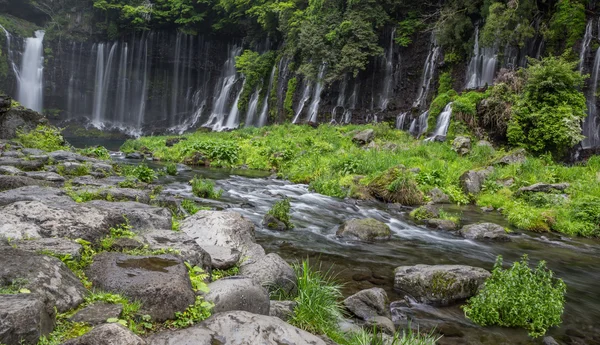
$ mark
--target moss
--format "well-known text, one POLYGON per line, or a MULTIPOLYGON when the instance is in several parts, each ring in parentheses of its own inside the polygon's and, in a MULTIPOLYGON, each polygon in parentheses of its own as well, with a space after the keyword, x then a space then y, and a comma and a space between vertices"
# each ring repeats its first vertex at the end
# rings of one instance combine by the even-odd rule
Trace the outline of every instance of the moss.
POLYGON ((430 207, 426 206, 422 206, 418 208, 417 208, 412 211, 411 211, 409 216, 413 219, 419 221, 423 220, 437 218, 439 215, 430 207))
POLYGON ((284 109, 287 120, 291 120, 294 115, 293 105, 293 101, 294 95, 296 91, 297 85, 297 78, 293 76, 288 82, 286 94, 284 102, 284 109))
POLYGON ((453 286, 456 282, 456 277, 447 272, 439 271, 433 274, 431 281, 431 290, 434 295, 441 296, 443 297, 453 286))
POLYGON ((385 202, 398 203, 408 206, 419 205, 423 203, 424 197, 423 193, 420 191, 414 178, 410 172, 408 172, 403 168, 391 168, 378 176, 367 186, 370 192, 375 198, 385 202))

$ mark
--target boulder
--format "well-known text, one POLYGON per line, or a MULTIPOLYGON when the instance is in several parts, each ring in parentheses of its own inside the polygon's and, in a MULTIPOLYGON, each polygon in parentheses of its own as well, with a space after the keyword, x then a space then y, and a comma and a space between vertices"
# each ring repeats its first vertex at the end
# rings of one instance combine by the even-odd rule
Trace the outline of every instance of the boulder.
POLYGON ((48 153, 48 156, 55 162, 67 162, 65 161, 74 162, 100 162, 99 160, 81 155, 74 152, 62 150, 59 150, 48 153))
POLYGON ((25 148, 21 149, 21 152, 27 156, 38 156, 45 155, 46 153, 46 152, 40 149, 30 148, 25 148))
POLYGON ((42 180, 50 182, 56 182, 61 183, 65 181, 65 178, 57 173, 45 171, 40 171, 38 172, 27 172, 26 171, 25 176, 38 180, 42 180))
POLYGON ((21 287, 30 290, 32 294, 37 296, 48 308, 52 309, 56 306, 58 312, 63 312, 75 308, 84 301, 84 297, 88 292, 79 280, 68 267, 56 258, 11 248, 10 246, 0 249, 0 284, 3 285, 19 282, 23 283, 21 287))
POLYGON ((17 294, 13 295, 0 295, 0 344, 8 345, 37 344, 40 337, 48 334, 54 329, 55 316, 54 309, 47 306, 33 294, 17 294))
POLYGON ((48 160, 46 156, 42 159, 39 158, 37 159, 32 156, 28 158, 30 159, 19 159, 19 161, 17 165, 16 166, 21 169, 27 171, 36 171, 40 170, 44 168, 48 160))
POLYGON ((204 245, 213 245, 226 247, 235 249, 242 253, 242 257, 246 263, 256 260, 265 255, 264 250, 261 246, 255 243, 255 228, 253 223, 236 212, 224 211, 199 211, 199 212, 181 222, 180 229, 196 240, 201 247, 204 245))
POLYGON ((141 238, 150 250, 173 249, 180 253, 175 255, 178 256, 184 261, 189 263, 193 266, 198 266, 210 273, 212 265, 211 256, 190 237, 186 233, 180 232, 176 232, 169 230, 154 230, 140 236, 141 238))
POLYGON ((336 235, 342 237, 357 238, 364 241, 385 240, 391 238, 391 229, 384 223, 372 218, 367 218, 365 219, 353 219, 346 222, 338 228, 336 235))
POLYGON ((133 232, 140 233, 148 231, 157 230, 171 229, 172 217, 171 213, 167 209, 130 201, 126 202, 112 202, 101 200, 96 200, 81 204, 105 211, 114 215, 120 215, 126 217, 133 232))
POLYGON ((460 265, 417 265, 415 266, 403 266, 396 268, 395 273, 394 288, 411 296, 421 303, 425 303, 439 305, 446 305, 469 298, 475 295, 480 287, 491 274, 482 268, 460 265))
POLYGON ((125 157, 127 159, 135 159, 139 160, 144 158, 144 157, 141 153, 137 152, 130 152, 132 153, 127 153, 125 157))
POLYGON ((6 151, 1 153, 0 152, 0 156, 5 157, 21 158, 25 156, 24 155, 22 152, 18 151, 6 151))
POLYGON ((202 248, 205 251, 210 255, 211 260, 211 264, 213 268, 222 270, 226 270, 231 268, 238 264, 241 258, 241 253, 236 249, 227 247, 207 245, 203 245, 202 248))
POLYGON ((220 279, 208 285, 209 292, 204 296, 205 300, 214 304, 212 312, 216 313, 237 310, 241 310, 263 315, 269 315, 270 304, 268 291, 256 281, 248 277, 240 276, 232 276, 220 279))
POLYGON ((343 303, 347 310, 360 319, 365 320, 378 316, 382 316, 390 318, 391 314, 389 306, 390 304, 387 294, 382 288, 372 288, 371 289, 363 290, 345 299, 343 303))
POLYGON ((57 237, 75 239, 80 238, 92 242, 96 242, 109 234, 109 229, 125 222, 125 220, 121 214, 111 213, 88 205, 75 203, 62 205, 50 205, 35 201, 20 201, 0 208, 0 236, 8 237, 14 239, 35 238, 46 238, 57 237))
POLYGON ((0 206, 4 206, 21 201, 35 201, 52 205, 75 205, 75 202, 68 196, 64 190, 56 188, 44 187, 39 186, 28 186, 0 192, 0 206))
POLYGON ((119 183, 126 181, 126 178, 121 176, 112 176, 104 178, 98 179, 88 175, 84 176, 77 177, 72 180, 72 186, 88 186, 108 188, 113 187, 118 187, 119 183))
POLYGON ((0 174, 3 175, 8 175, 23 176, 26 174, 23 171, 13 166, 7 166, 0 166, 0 174))
POLYGON ((453 231, 457 230, 457 224, 451 220, 445 219, 439 219, 435 218, 433 219, 429 219, 425 220, 425 224, 430 228, 437 230, 449 231, 453 231))
POLYGON ((374 130, 372 129, 367 129, 357 133, 353 136, 352 141, 360 145, 365 145, 373 141, 374 137, 375 137, 374 130))
POLYGON ((47 186, 50 185, 46 182, 31 178, 32 177, 22 176, 0 175, 0 191, 3 191, 28 186, 47 186))
POLYGON ((437 207, 432 204, 428 204, 417 208, 410 212, 409 216, 413 219, 419 221, 438 218, 440 214, 438 207, 437 207))
POLYGON ((465 193, 474 195, 480 192, 484 182, 487 177, 494 172, 494 168, 490 166, 484 169, 476 170, 471 170, 464 173, 459 179, 462 188, 465 193))
POLYGON ((95 327, 89 332, 83 336, 66 341, 61 345, 146 345, 147 343, 142 339, 121 325, 116 323, 108 323, 110 324, 105 324, 95 327))
POLYGON ((460 155, 464 155, 468 154, 471 150, 471 138, 463 136, 458 136, 453 140, 452 145, 452 149, 458 153, 460 155))
POLYGON ((491 148, 493 150, 494 148, 492 144, 488 141, 484 140, 479 140, 476 145, 477 146, 483 146, 491 148))
POLYGON ((270 308, 269 315, 272 316, 277 317, 282 320, 287 322, 293 315, 297 302, 293 301, 282 301, 270 300, 270 308))
POLYGON ((570 187, 570 183, 561 183, 553 184, 541 183, 537 183, 532 185, 524 187, 518 188, 517 194, 520 194, 530 192, 537 192, 548 193, 554 191, 563 191, 570 187))
POLYGON ((74 241, 62 238, 39 238, 41 239, 25 240, 15 240, 10 242, 11 246, 21 250, 37 253, 40 252, 47 252, 62 256, 69 255, 75 259, 79 259, 81 254, 82 246, 78 243, 74 241))
POLYGON ((275 292, 280 291, 292 295, 297 292, 297 277, 291 266, 276 253, 271 253, 269 254, 249 263, 243 263, 240 269, 240 274, 254 279, 260 283, 271 292, 275 292))
POLYGON ((480 223, 476 224, 471 224, 463 227, 459 232, 464 238, 476 240, 486 240, 505 241, 509 241, 510 239, 504 227, 493 223, 480 223))
POLYGON ((263 227, 267 228, 272 230, 283 231, 287 230, 288 228, 286 224, 270 214, 266 214, 263 218, 262 223, 263 227))
POLYGON ((77 191, 83 191, 96 194, 100 197, 100 199, 117 202, 130 201, 146 204, 150 204, 150 197, 149 192, 141 190, 129 188, 96 188, 84 187, 75 189, 77 191))
POLYGON ((431 190, 428 194, 432 203, 437 204, 446 204, 450 203, 450 199, 448 195, 446 194, 440 189, 436 187, 431 190))
POLYGON ((501 165, 520 164, 525 162, 526 158, 526 153, 525 149, 520 148, 515 150, 500 158, 493 163, 496 165, 501 165))
POLYGON ((0 114, 0 139, 14 139, 17 135, 17 130, 28 132, 34 129, 39 125, 43 125, 48 123, 47 119, 41 114, 35 111, 20 106, 18 107, 14 107, 0 114))
POLYGON ((112 304, 103 302, 99 302, 90 305, 80 310, 74 315, 68 319, 72 322, 82 322, 93 326, 101 324, 106 323, 109 318, 119 318, 124 307, 120 304, 112 304))
POLYGON ((395 333, 395 326, 391 319, 387 317, 381 316, 375 316, 368 319, 365 323, 365 327, 368 331, 372 331, 374 328, 381 332, 385 333, 383 334, 394 335, 395 333))
POLYGON ((154 334, 145 339, 148 345, 217 345, 215 344, 221 345, 226 344, 225 339, 221 337, 214 332, 201 326, 197 325, 191 327, 174 331, 167 331, 154 334))
POLYGON ((159 322, 174 318, 176 312, 182 312, 195 302, 195 295, 191 285, 186 267, 181 259, 171 255, 147 256, 133 256, 111 252, 105 252, 95 256, 94 261, 86 272, 88 277, 95 287, 105 291, 119 293, 131 298, 142 302, 142 308, 141 313, 150 315, 153 319, 159 322))

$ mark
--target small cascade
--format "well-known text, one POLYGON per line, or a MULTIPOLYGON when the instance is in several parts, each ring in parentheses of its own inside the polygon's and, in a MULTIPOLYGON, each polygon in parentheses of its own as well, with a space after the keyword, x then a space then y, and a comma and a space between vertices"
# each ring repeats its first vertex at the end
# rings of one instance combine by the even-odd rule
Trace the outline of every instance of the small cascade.
POLYGON ((358 94, 360 88, 360 84, 356 81, 352 93, 348 101, 348 106, 344 111, 343 118, 343 122, 344 124, 348 124, 351 122, 352 118, 352 111, 356 109, 358 94))
POLYGON ((393 84, 394 64, 393 54, 394 52, 394 41, 396 29, 394 28, 391 33, 390 38, 389 44, 386 48, 384 57, 385 73, 379 100, 378 104, 378 108, 382 111, 386 110, 392 93, 393 84))
MULTIPOLYGON (((227 107, 231 91, 237 80, 237 72, 235 66, 235 57, 241 53, 241 48, 235 46, 230 49, 229 56, 225 63, 223 68, 221 82, 216 87, 214 94, 216 98, 213 104, 212 112, 209 118, 203 126, 210 128, 216 131, 222 130, 227 116, 230 112, 231 109, 227 107)), ((233 106, 237 106, 235 103, 233 106)))
POLYGON ((400 114, 399 114, 396 119, 396 129, 400 130, 404 130, 405 129, 405 125, 406 119, 409 114, 408 112, 404 112, 400 114))
POLYGON ((263 105, 258 121, 258 127, 261 127, 266 125, 267 124, 268 116, 268 107, 269 99, 271 91, 272 88, 276 70, 276 66, 273 66, 269 81, 269 82, 266 94, 263 101, 263 105))
POLYGON ((468 68, 466 79, 467 80, 466 89, 474 89, 493 84, 493 80, 495 75, 497 63, 497 56, 496 49, 490 47, 480 48, 479 41, 479 29, 477 26, 475 33, 475 41, 473 53, 473 57, 471 59, 468 68))
POLYGON ((421 135, 425 134, 428 128, 428 124, 427 126, 428 121, 429 111, 427 110, 420 114, 419 117, 413 119, 410 125, 408 130, 410 134, 416 137, 420 137, 421 135))
POLYGON ((337 123, 337 114, 341 108, 345 112, 344 104, 345 106, 345 94, 347 86, 348 79, 348 75, 345 75, 341 83, 340 81, 338 95, 335 107, 332 110, 332 114, 331 123, 337 123))
POLYGON ((17 100, 26 107, 39 112, 43 111, 43 69, 44 65, 43 50, 43 41, 45 32, 40 30, 35 32, 35 37, 25 39, 25 50, 23 54, 21 68, 18 75, 18 87, 17 100))
POLYGON ((429 52, 426 59, 423 69, 422 80, 417 97, 412 106, 421 110, 426 106, 427 97, 429 96, 431 82, 435 74, 437 62, 439 56, 440 48, 437 44, 435 40, 435 35, 432 33, 429 52))
POLYGON ((17 78, 18 79, 19 74, 19 70, 17 64, 15 63, 15 59, 13 50, 11 45, 12 39, 12 37, 10 33, 1 25, 0 26, 0 27, 3 31, 5 34, 7 49, 7 57, 14 74, 17 78))
POLYGON ((445 106, 445 107, 441 114, 438 116, 435 131, 429 139, 434 140, 439 137, 445 137, 447 133, 452 113, 452 101, 445 106))
POLYGON ((579 65, 578 69, 581 73, 582 72, 585 65, 585 61, 587 56, 587 54, 592 38, 592 29, 593 21, 591 18, 587 23, 585 32, 580 52, 579 61, 579 65))
POLYGON ((113 61, 118 43, 115 43, 111 45, 100 43, 97 47, 96 74, 96 81, 94 95, 94 103, 92 117, 92 124, 97 128, 102 129, 107 121, 106 115, 108 94, 111 83, 113 61))
POLYGON ((321 93, 323 89, 324 82, 323 81, 325 70, 326 65, 322 64, 319 70, 319 73, 317 79, 317 83, 313 94, 312 101, 309 108, 309 114, 308 119, 307 117, 308 122, 316 123, 317 122, 319 106, 321 99, 321 93))
POLYGON ((243 84, 242 86, 238 92, 234 102, 228 115, 227 118, 226 122, 223 128, 224 129, 235 129, 239 127, 239 110, 238 105, 241 94, 243 89, 243 84))
POLYGON ((280 110, 282 108, 284 103, 285 97, 285 92, 287 88, 288 79, 289 71, 289 65, 290 59, 286 55, 280 59, 278 68, 279 76, 278 74, 277 96, 277 104, 280 110))
POLYGON ((586 138, 582 142, 582 147, 587 148, 596 147, 600 146, 600 121, 598 118, 597 104, 596 106, 597 99, 596 95, 600 70, 600 48, 598 49, 595 56, 591 80, 587 96, 587 101, 588 115, 584 122, 582 130, 583 134, 586 138))
POLYGON ((299 103, 298 103, 294 118, 292 122, 293 123, 297 123, 298 120, 304 108, 306 103, 310 98, 312 86, 310 81, 307 78, 304 82, 305 86, 299 103))
POLYGON ((246 126, 253 126, 254 124, 254 119, 256 115, 258 104, 260 89, 257 89, 252 95, 249 101, 246 118, 245 125, 246 126))

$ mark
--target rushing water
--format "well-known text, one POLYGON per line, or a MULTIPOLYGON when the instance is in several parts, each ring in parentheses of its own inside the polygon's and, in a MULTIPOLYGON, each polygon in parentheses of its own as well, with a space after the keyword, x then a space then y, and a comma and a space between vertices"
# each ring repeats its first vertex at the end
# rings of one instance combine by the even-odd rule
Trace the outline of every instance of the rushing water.
POLYGON ((488 47, 481 48, 479 40, 479 29, 477 26, 475 33, 475 39, 473 55, 469 64, 466 78, 467 82, 466 89, 472 89, 481 87, 492 84, 495 74, 497 62, 496 48, 488 47))
POLYGON ((43 54, 43 41, 45 32, 40 30, 35 32, 35 37, 25 39, 25 49, 23 54, 21 68, 18 77, 18 87, 17 100, 24 106, 39 112, 43 111, 43 86, 42 82, 43 78, 44 61, 43 54))

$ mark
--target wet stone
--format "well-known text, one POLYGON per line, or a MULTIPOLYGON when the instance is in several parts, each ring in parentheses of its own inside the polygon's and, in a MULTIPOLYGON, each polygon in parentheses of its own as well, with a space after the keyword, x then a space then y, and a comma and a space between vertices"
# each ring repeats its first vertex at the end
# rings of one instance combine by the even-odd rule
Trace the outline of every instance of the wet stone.
POLYGON ((123 310, 123 306, 120 304, 111 304, 102 302, 98 302, 88 306, 79 311, 69 319, 73 322, 83 322, 89 324, 93 326, 104 323, 110 318, 118 318, 123 310))

